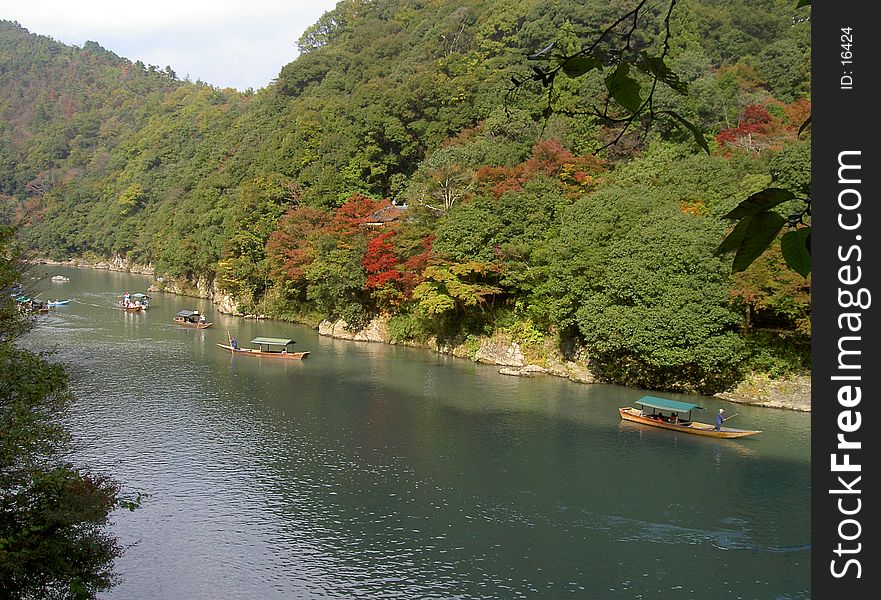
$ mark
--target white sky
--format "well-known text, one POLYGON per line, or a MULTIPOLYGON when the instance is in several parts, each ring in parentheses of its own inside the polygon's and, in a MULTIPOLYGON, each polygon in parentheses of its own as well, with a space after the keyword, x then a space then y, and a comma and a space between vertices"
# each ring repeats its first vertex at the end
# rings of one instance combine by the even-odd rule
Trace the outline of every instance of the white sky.
POLYGON ((306 29, 336 5, 336 0, 154 0, 139 2, 124 0, 0 0, 0 19, 15 21, 32 33, 48 36, 60 42, 81 47, 90 40, 125 58, 164 68, 170 65, 180 79, 188 76, 193 81, 200 80, 221 88, 232 87, 243 91, 249 87, 257 90, 269 84, 278 74, 281 68, 298 56, 296 41, 306 29))

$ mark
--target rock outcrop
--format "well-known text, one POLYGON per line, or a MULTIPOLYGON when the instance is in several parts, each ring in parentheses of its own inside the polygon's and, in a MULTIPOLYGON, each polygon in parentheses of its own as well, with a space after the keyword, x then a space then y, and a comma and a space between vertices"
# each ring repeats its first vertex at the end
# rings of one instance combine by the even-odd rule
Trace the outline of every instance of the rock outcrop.
POLYGON ((326 320, 322 321, 317 328, 320 335, 349 340, 390 343, 388 339, 387 320, 380 317, 377 317, 368 323, 363 329, 355 331, 349 328, 348 324, 343 320, 332 321, 326 320))
POLYGON ((717 394, 717 397, 733 402, 809 412, 811 408, 811 377, 807 374, 778 379, 771 379, 766 376, 749 376, 732 390, 717 394))

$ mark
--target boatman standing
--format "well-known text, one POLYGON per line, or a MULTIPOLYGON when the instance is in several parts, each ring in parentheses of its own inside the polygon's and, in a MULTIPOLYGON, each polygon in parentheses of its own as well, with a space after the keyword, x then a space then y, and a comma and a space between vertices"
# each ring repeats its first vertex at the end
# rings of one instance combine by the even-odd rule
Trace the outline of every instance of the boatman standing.
POLYGON ((723 412, 724 414, 724 409, 720 408, 715 421, 715 428, 717 431, 720 430, 724 421, 723 412))

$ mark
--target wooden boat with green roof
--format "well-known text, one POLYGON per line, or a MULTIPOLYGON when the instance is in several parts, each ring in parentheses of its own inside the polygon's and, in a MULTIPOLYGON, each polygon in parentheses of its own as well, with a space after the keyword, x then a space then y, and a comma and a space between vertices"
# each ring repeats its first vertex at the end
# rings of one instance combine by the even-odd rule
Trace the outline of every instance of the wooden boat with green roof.
POLYGON ((292 346, 295 342, 294 340, 285 338, 256 337, 250 341, 251 345, 256 346, 256 348, 240 348, 234 338, 231 338, 229 344, 216 344, 234 355, 245 355, 271 358, 290 359, 304 359, 311 353, 308 351, 293 351, 292 346))
POLYGON ((758 430, 749 430, 732 428, 723 426, 719 429, 711 424, 691 420, 691 411, 704 409, 698 405, 651 396, 645 396, 634 403, 642 408, 628 407, 620 407, 619 412, 622 419, 642 424, 686 433, 719 438, 738 438, 762 433, 758 430))

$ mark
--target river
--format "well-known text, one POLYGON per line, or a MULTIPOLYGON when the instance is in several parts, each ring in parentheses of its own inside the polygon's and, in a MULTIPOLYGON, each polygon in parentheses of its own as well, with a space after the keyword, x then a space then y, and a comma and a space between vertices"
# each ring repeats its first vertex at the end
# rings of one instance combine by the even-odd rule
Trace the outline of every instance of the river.
POLYGON ((145 276, 41 265, 37 271, 70 276, 70 283, 43 283, 42 299, 71 298, 70 305, 53 309, 22 342, 31 349, 55 349, 53 359, 67 365, 76 399, 69 417, 78 460, 123 482, 126 490, 148 493, 140 510, 115 512, 113 530, 127 549, 117 566, 122 582, 102 598, 131 600, 150 599, 376 598, 804 599, 810 597, 810 414, 733 404, 715 398, 658 394, 703 405, 709 422, 719 406, 737 417, 730 424, 764 432, 738 441, 684 435, 620 421, 617 410, 648 392, 616 386, 579 384, 550 376, 519 378, 499 375, 497 368, 422 350, 320 337, 311 328, 282 322, 245 320, 216 313, 208 301, 156 292, 147 313, 130 313, 114 307, 122 291, 143 292, 151 280, 145 276), (302 362, 233 357, 216 346, 231 334, 244 344, 254 336, 291 337, 311 355, 302 362), (171 321, 182 308, 202 310, 215 325, 207 330, 186 329, 171 321))

